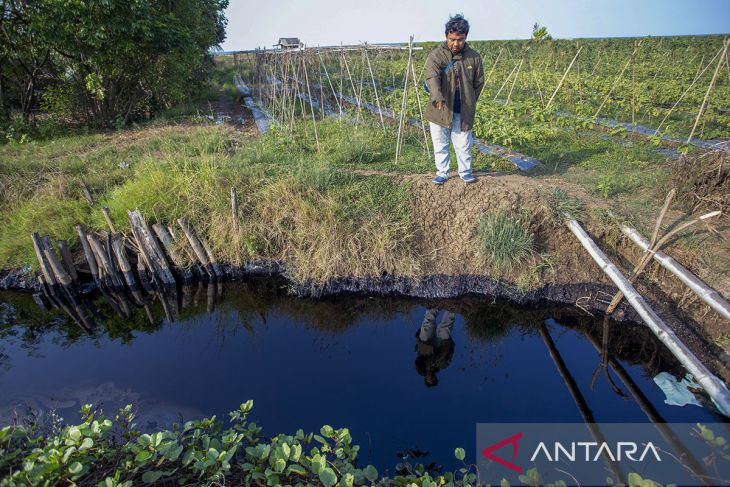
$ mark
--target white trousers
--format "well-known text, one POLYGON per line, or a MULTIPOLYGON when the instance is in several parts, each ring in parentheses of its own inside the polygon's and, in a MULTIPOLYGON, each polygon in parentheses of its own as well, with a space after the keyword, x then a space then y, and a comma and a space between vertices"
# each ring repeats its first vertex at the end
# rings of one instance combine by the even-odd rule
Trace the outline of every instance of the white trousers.
POLYGON ((461 178, 471 174, 472 170, 472 150, 473 140, 472 131, 461 131, 460 122, 460 113, 454 113, 451 128, 445 128, 431 122, 429 122, 432 141, 433 143, 437 176, 448 177, 450 162, 450 154, 449 150, 450 142, 453 142, 458 164, 458 173, 461 178))
POLYGON ((437 328, 435 322, 435 321, 439 310, 431 308, 427 310, 419 332, 420 341, 427 342, 434 338, 434 333, 438 341, 447 340, 451 338, 452 329, 454 324, 455 316, 454 312, 446 311, 437 328))

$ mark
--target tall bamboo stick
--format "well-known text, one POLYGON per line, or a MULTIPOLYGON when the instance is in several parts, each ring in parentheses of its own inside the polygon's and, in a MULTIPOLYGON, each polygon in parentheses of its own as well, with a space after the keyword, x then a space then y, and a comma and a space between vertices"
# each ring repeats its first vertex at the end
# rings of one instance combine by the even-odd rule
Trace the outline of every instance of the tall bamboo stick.
POLYGON ((395 162, 398 163, 401 145, 401 135, 403 132, 403 126, 407 104, 408 82, 409 76, 408 76, 411 64, 412 56, 412 49, 413 35, 411 35, 409 39, 408 50, 408 59, 404 83, 404 90, 399 121, 399 125, 397 139, 395 162))
POLYGON ((571 62, 568 67, 565 71, 562 77, 546 106, 546 109, 549 108, 558 92, 569 72, 579 55, 583 47, 584 46, 580 46, 571 62))
POLYGON ((690 143, 692 139, 698 124, 703 114, 709 98, 711 92, 715 84, 718 74, 723 63, 728 49, 728 45, 730 44, 730 40, 726 39, 724 41, 722 53, 720 55, 720 59, 716 67, 713 77, 707 90, 701 106, 694 123, 693 127, 687 140, 687 143, 690 143))
POLYGON ((628 60, 615 80, 606 96, 594 115, 594 118, 597 118, 600 112, 607 101, 628 67, 630 64, 639 47, 640 43, 635 48, 628 60))
MULTIPOLYGON (((308 76, 308 70, 306 64, 305 58, 306 57, 302 56, 302 65, 304 72, 307 91, 309 98, 309 102, 314 131, 316 144, 317 148, 317 152, 320 152, 320 146, 318 136, 316 119, 313 106, 312 99, 311 91, 308 76)), ((322 100, 319 102, 324 103, 324 101, 322 100)))
POLYGON ((679 361, 709 395, 723 414, 730 417, 730 393, 721 380, 714 376, 650 307, 631 284, 585 232, 577 221, 566 215, 568 226, 594 260, 608 276, 625 294, 627 299, 651 330, 679 361))
MULTIPOLYGON (((368 54, 367 48, 365 48, 365 56, 371 78, 372 83, 374 90, 376 102, 381 123, 383 130, 385 131, 384 121, 381 107, 374 75, 368 54)), ((414 81, 415 84, 415 78, 414 81)))

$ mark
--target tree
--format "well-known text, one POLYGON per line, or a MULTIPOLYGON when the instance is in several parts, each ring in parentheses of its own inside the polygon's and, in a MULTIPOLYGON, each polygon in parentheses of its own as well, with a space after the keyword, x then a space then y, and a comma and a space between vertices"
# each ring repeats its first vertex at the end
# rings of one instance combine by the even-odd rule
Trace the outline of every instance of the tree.
MULTIPOLYGON (((0 59, 20 73, 34 73, 33 67, 40 69, 47 81, 41 96, 43 107, 51 111, 69 113, 97 127, 123 124, 190 97, 199 89, 211 64, 210 48, 219 45, 225 38, 226 19, 223 13, 229 0, 3 0, 3 19, 4 47, 0 49, 0 59), (7 52, 16 52, 19 46, 23 48, 16 57, 8 56, 7 52)), ((19 76, 14 76, 15 92, 26 82, 19 76)))
POLYGON ((545 26, 540 26, 539 22, 533 25, 532 35, 532 39, 536 42, 540 42, 543 40, 551 40, 552 38, 545 26))

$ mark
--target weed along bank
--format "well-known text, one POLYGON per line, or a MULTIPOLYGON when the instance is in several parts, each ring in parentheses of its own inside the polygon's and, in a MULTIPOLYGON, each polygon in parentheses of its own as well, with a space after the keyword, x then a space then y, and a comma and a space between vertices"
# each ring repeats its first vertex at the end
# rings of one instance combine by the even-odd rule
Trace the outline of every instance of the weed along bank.
MULTIPOLYGON (((157 8, 148 2, 70 5, 10 3, 3 7, 0 82, 0 485, 446 485, 725 485, 730 475, 728 448, 730 319, 730 158, 728 42, 723 34, 631 37, 647 33, 568 35, 541 24, 501 41, 480 12, 447 13, 427 36, 423 13, 411 12, 402 32, 368 34, 390 42, 365 42, 319 27, 319 33, 277 25, 263 7, 249 13, 270 34, 250 45, 235 2, 196 1, 157 8)), ((598 13, 572 12, 572 22, 587 24, 598 13)), ((362 24, 371 23, 373 6, 362 6, 362 24)))

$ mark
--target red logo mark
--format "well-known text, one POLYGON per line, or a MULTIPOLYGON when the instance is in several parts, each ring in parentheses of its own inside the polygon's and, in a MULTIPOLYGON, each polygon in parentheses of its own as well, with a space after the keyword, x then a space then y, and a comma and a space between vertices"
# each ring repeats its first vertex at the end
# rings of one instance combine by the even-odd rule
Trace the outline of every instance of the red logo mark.
POLYGON ((523 469, 518 465, 517 465, 494 454, 493 451, 497 450, 508 444, 512 444, 512 461, 516 458, 518 450, 518 442, 522 437, 524 435, 520 432, 513 436, 504 439, 492 445, 485 448, 482 452, 483 456, 504 466, 522 475, 523 469))

